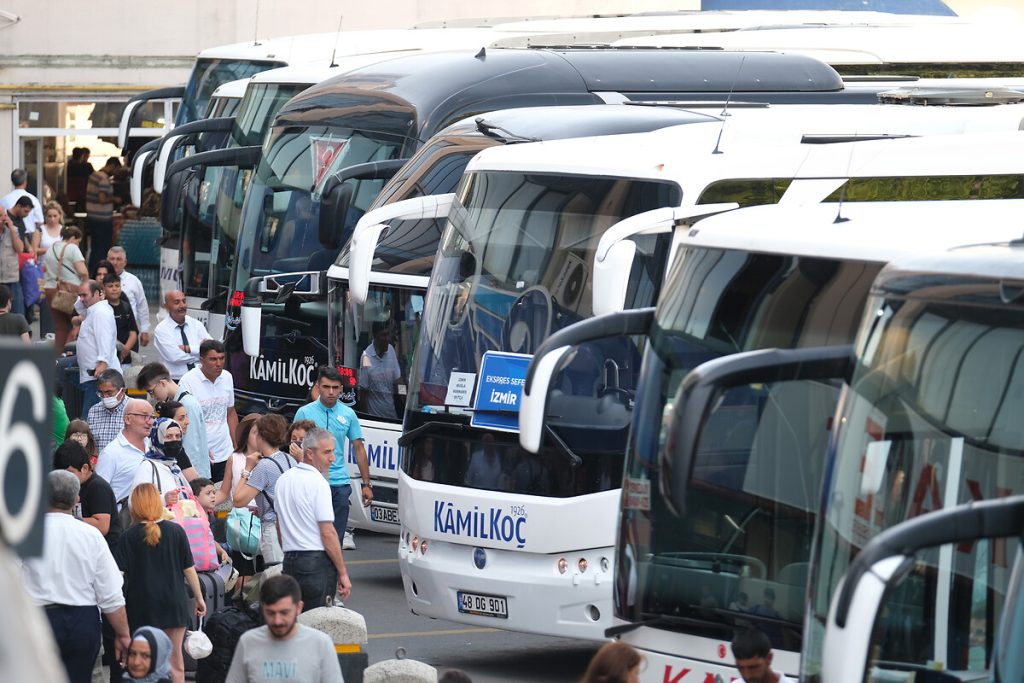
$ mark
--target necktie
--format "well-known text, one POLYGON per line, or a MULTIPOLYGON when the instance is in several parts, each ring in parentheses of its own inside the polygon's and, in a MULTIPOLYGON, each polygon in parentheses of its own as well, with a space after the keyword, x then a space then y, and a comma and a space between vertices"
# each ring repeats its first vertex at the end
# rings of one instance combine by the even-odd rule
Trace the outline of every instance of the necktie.
MULTIPOLYGON (((179 330, 181 338, 183 345, 188 346, 190 345, 185 332, 185 326, 186 325, 182 324, 177 326, 179 330)), ((186 364, 188 370, 192 370, 195 366, 195 363, 190 362, 186 364)))

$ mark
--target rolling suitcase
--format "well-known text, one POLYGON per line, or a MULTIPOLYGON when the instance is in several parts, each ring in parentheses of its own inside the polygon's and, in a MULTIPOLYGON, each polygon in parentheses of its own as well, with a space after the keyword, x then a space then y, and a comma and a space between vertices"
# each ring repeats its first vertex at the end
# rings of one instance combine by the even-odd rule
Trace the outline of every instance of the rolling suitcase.
MULTIPOLYGON (((197 572, 206 605, 206 620, 215 613, 222 611, 227 607, 224 582, 223 578, 217 572, 197 572)), ((183 650, 186 672, 196 672, 197 662, 193 659, 183 650)), ((186 630, 193 631, 203 630, 201 620, 193 614, 186 630)))

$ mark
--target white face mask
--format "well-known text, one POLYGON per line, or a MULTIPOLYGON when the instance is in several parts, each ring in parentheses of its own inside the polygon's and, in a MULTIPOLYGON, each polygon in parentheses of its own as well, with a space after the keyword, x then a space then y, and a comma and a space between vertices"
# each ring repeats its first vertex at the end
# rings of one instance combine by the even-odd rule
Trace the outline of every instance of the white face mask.
POLYGON ((103 397, 101 400, 103 405, 106 409, 111 410, 117 407, 121 401, 121 395, 119 391, 115 396, 109 397, 103 397))

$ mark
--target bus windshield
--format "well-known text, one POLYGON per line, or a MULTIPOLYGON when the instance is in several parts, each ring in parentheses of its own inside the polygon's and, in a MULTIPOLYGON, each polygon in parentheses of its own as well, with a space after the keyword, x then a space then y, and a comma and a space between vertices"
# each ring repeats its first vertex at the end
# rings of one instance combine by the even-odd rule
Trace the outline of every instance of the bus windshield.
POLYGON ((232 134, 233 146, 253 146, 262 144, 264 136, 273 118, 288 100, 309 87, 308 83, 251 83, 247 88, 235 118, 232 134))
MULTIPOLYGON (((402 134, 320 125, 306 127, 286 126, 273 128, 264 143, 261 160, 248 190, 243 208, 240 241, 243 247, 236 265, 234 278, 235 290, 241 290, 250 277, 282 273, 326 270, 335 260, 344 240, 336 239, 334 245, 321 243, 318 229, 321 194, 329 177, 346 167, 367 162, 398 159, 409 142, 402 134)), ((341 235, 348 234, 382 188, 384 180, 352 181, 355 187, 344 225, 337 228, 341 235)), ((393 128, 403 132, 406 128, 402 121, 394 121, 393 128)))
MULTIPOLYGON (((558 448, 548 448, 536 457, 520 450, 514 434, 463 431, 471 420, 465 406, 445 405, 452 373, 478 374, 483 354, 491 350, 531 354, 551 333, 593 314, 590 272, 599 238, 611 225, 628 216, 681 201, 677 185, 649 180, 479 171, 463 177, 438 249, 408 396, 405 424, 406 433, 430 422, 422 440, 413 435, 402 462, 410 476, 452 485, 564 497, 617 488, 621 479, 622 451, 603 447, 585 428, 567 430, 558 448)), ((631 290, 626 300, 630 306, 650 306, 657 297, 668 249, 667 234, 639 237, 631 290)), ((592 394, 605 386, 601 354, 580 354, 566 390, 592 394)), ((632 386, 637 362, 622 370, 621 387, 632 386)))
POLYGON ((661 473, 657 455, 665 448, 665 428, 680 381, 696 366, 723 355, 765 348, 790 348, 852 343, 869 288, 880 264, 700 247, 682 248, 658 310, 640 381, 643 392, 638 398, 628 446, 616 572, 616 615, 625 621, 664 620, 662 627, 728 641, 739 624, 761 627, 777 649, 800 650, 803 606, 813 526, 830 419, 839 396, 837 387, 827 383, 805 381, 743 386, 724 390, 705 423, 687 487, 687 509, 677 514, 670 509, 658 484, 661 473))
MULTIPOLYGON (((884 292, 871 299, 857 350, 858 363, 840 409, 836 443, 824 482, 822 519, 819 525, 807 627, 810 641, 802 666, 808 679, 816 679, 820 668, 823 631, 830 599, 857 552, 880 531, 927 512, 1024 492, 1024 392, 1024 323, 1018 311, 1000 304, 999 284, 987 284, 988 291, 961 283, 951 286, 938 281, 920 298, 884 292)), ((920 555, 917 564, 900 585, 889 592, 874 628, 873 665, 884 670, 889 662, 900 669, 935 661, 954 671, 984 672, 989 665, 1018 539, 1001 539, 947 546, 920 555)), ((911 275, 921 287, 925 277, 911 275)))
POLYGON ((204 59, 197 59, 189 78, 175 121, 177 126, 200 119, 207 109, 208 103, 213 93, 220 85, 232 81, 248 78, 257 73, 286 65, 282 62, 221 59, 204 59))

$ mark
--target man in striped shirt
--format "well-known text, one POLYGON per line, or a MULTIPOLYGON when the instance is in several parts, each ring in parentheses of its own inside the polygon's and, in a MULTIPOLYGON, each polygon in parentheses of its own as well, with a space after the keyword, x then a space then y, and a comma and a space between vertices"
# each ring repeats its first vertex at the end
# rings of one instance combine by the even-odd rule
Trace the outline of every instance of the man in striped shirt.
POLYGON ((118 157, 110 157, 104 166, 90 175, 87 185, 86 200, 86 235, 90 242, 88 265, 90 271, 93 271, 97 262, 105 258, 112 244, 113 234, 113 216, 114 204, 120 200, 114 196, 111 177, 114 171, 122 165, 118 157))

